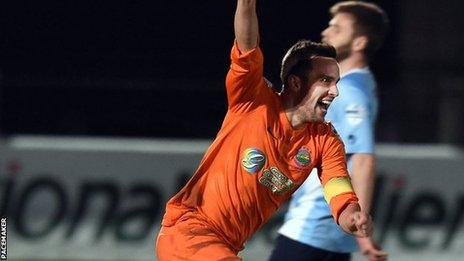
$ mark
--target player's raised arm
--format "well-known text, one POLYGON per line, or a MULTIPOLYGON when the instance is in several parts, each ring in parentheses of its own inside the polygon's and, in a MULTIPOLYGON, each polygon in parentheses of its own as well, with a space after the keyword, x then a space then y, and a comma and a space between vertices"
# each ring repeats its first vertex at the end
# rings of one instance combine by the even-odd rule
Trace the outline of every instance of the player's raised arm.
POLYGON ((252 49, 256 47, 258 39, 258 23, 256 11, 256 0, 237 0, 237 6, 235 15, 234 22, 235 37, 239 48, 241 52, 245 52, 252 49))

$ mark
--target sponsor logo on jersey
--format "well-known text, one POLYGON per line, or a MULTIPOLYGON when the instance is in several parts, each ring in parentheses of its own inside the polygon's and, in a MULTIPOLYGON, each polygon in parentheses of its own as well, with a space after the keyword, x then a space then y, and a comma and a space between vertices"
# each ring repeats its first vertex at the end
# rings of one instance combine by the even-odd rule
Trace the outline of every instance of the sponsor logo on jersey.
POLYGON ((299 167, 303 168, 308 166, 311 162, 311 157, 310 152, 307 148, 303 147, 299 149, 294 159, 295 164, 299 167))
POLYGON ((260 150, 255 148, 249 148, 244 151, 243 156, 241 163, 243 168, 249 173, 252 174, 256 173, 262 169, 266 161, 266 157, 264 153, 260 150))
POLYGON ((292 180, 291 180, 286 176, 276 167, 270 167, 269 169, 265 169, 263 172, 263 177, 262 175, 259 179, 259 183, 265 186, 270 189, 273 193, 280 194, 286 193, 294 187, 294 184, 292 180))
POLYGON ((366 109, 363 105, 357 104, 352 104, 348 106, 347 106, 345 110, 346 117, 347 121, 350 125, 357 125, 361 123, 366 117, 366 109))

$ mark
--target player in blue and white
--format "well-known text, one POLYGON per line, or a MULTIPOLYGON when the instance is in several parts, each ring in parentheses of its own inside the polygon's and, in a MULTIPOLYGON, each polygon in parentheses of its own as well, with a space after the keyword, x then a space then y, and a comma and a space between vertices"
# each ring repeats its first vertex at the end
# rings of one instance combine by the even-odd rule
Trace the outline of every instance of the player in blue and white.
MULTIPOLYGON (((377 111, 376 83, 374 77, 369 68, 369 60, 383 42, 388 26, 388 19, 385 13, 381 8, 374 4, 356 1, 345 1, 334 5, 330 10, 332 18, 327 29, 322 32, 323 41, 333 45, 337 51, 337 59, 340 65, 341 79, 338 84, 339 96, 332 102, 325 119, 332 122, 345 144, 349 169, 354 189, 359 198, 360 205, 366 213, 370 211, 374 184, 374 167, 375 163, 374 146, 374 128, 377 111)), ((317 175, 310 175, 303 185, 293 194, 283 226, 280 228, 276 246, 270 260, 313 260, 342 261, 351 259, 351 253, 356 251, 358 247, 368 260, 387 260, 387 253, 381 250, 372 238, 355 238, 343 232, 333 220, 329 207, 324 198, 323 191, 317 175)))

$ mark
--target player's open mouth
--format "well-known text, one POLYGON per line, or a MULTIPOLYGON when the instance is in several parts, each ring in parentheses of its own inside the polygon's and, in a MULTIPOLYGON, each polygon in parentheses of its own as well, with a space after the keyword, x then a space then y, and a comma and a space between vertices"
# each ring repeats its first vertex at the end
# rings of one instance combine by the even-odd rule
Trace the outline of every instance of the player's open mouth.
POLYGON ((329 107, 332 101, 330 100, 319 100, 317 104, 319 105, 317 106, 319 106, 326 111, 329 107))

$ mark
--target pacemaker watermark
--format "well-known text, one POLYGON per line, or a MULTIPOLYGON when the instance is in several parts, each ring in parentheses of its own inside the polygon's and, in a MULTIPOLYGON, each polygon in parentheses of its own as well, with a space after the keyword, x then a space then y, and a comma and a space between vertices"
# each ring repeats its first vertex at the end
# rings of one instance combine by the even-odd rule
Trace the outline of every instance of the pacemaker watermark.
POLYGON ((8 218, 4 217, 0 219, 0 260, 7 260, 7 219, 8 218))

